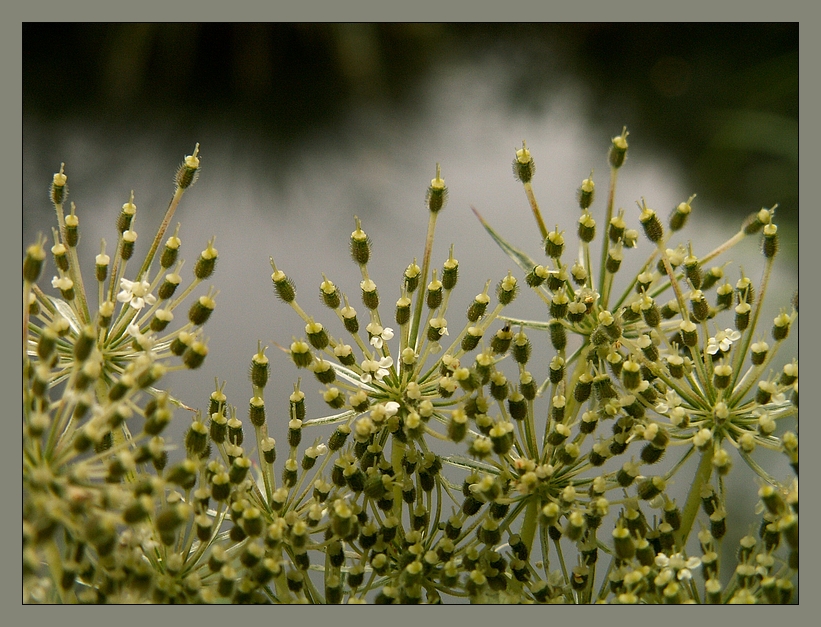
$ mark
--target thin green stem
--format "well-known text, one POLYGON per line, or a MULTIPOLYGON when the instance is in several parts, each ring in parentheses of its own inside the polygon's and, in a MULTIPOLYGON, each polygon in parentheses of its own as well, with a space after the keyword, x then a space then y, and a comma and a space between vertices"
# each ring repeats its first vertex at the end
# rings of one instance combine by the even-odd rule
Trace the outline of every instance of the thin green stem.
POLYGON ((709 481, 712 471, 712 448, 701 452, 701 458, 687 497, 682 513, 681 525, 675 534, 676 547, 680 550, 684 550, 690 533, 701 504, 701 491, 704 485, 709 481))
POLYGON ((436 221, 438 214, 437 212, 430 212, 424 253, 422 270, 416 296, 416 302, 411 329, 408 342, 408 345, 417 349, 417 341, 423 303, 425 299, 428 273, 429 269, 434 237, 436 221))
POLYGON ((524 518, 520 532, 520 536, 522 540, 530 553, 537 528, 538 527, 539 499, 533 494, 528 500, 524 518))
POLYGON ((147 271, 150 266, 174 214, 184 193, 186 188, 182 188, 177 186, 170 202, 162 223, 156 234, 151 246, 139 271, 135 279, 136 281, 140 281, 147 271))
POLYGON ((526 195, 536 221, 539 228, 542 240, 547 239, 548 232, 544 222, 530 182, 525 182, 523 184, 526 195))
POLYGON ((599 270, 599 294, 603 293, 604 289, 605 273, 605 269, 608 251, 607 240, 607 232, 613 213, 616 186, 618 175, 618 169, 611 167, 611 172, 605 220, 603 226, 605 233, 603 240, 601 258, 601 262, 599 270))

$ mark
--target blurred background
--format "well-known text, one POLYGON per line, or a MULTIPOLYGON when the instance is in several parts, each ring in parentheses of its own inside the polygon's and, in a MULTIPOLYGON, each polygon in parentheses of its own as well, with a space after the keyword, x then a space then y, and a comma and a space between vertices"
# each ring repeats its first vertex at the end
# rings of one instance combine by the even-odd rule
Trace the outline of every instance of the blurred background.
MULTIPOLYGON (((246 373, 258 340, 269 347, 273 377, 266 394, 274 438, 284 438, 288 396, 300 374, 312 418, 327 413, 311 374, 297 371, 277 347, 304 335, 304 323, 272 294, 268 256, 296 281, 301 306, 340 335, 317 296, 322 271, 356 302, 360 276, 347 251, 356 214, 374 243, 370 272, 389 306, 397 298, 402 271, 415 255, 421 258, 426 227, 425 192, 439 162, 450 191, 450 202, 440 218, 433 260, 441 267, 452 242, 461 271, 450 314, 456 320, 488 278, 496 282, 514 265, 491 241, 469 209, 473 206, 510 241, 538 257, 540 240, 522 189, 510 173, 514 152, 525 139, 538 165, 534 188, 548 224, 574 234, 578 211, 574 191, 591 170, 600 192, 592 213, 603 212, 608 178, 607 149, 624 125, 630 131, 628 161, 620 173, 616 201, 633 227, 639 222, 636 201, 642 198, 662 215, 696 192, 690 226, 680 234, 702 256, 734 233, 746 215, 777 203, 781 251, 764 320, 767 325, 797 289, 798 165, 798 24, 733 24, 23 24, 23 247, 50 231, 55 218, 46 190, 63 161, 80 221, 80 252, 90 274, 103 237, 113 251, 116 215, 133 189, 137 206, 138 253, 144 255, 173 192, 172 174, 199 141, 203 172, 177 212, 187 273, 212 234, 221 257, 212 283, 219 292, 216 311, 205 328, 211 353, 200 371, 175 373, 167 380, 172 392, 191 407, 204 408, 218 378, 242 418, 252 391, 246 373)), ((764 264, 752 238, 729 254, 756 283, 764 264)), ((731 490, 743 500, 736 514, 751 517, 757 488, 742 469, 731 476, 731 490)), ((525 290, 508 313, 537 320, 546 317, 540 300, 525 290)), ((779 364, 797 352, 797 324, 779 364)), ((791 472, 777 455, 775 475, 786 480, 791 472)), ((183 434, 189 417, 177 411, 175 433, 183 434)), ((644 260, 627 253, 624 274, 644 260)), ((739 537, 749 530, 733 526, 739 537)))

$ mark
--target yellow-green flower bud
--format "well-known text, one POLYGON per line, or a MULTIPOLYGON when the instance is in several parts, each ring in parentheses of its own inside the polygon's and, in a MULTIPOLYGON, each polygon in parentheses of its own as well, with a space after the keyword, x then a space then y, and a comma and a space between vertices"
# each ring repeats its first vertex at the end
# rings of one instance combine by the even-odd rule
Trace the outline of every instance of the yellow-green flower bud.
POLYGON ((197 179, 200 167, 200 159, 198 158, 199 144, 196 144, 193 154, 185 157, 184 161, 178 170, 176 176, 176 183, 179 188, 185 189, 191 186, 197 179))
POLYGON ((658 217, 654 211, 646 206, 646 204, 643 199, 639 206, 642 211, 639 219, 641 224, 648 239, 654 243, 659 243, 663 238, 664 234, 663 227, 658 217))
POLYGON ((193 303, 189 310, 188 316, 191 323, 197 326, 202 326, 208 321, 215 308, 215 301, 210 295, 203 295, 193 303))
POLYGON ((440 165, 436 163, 436 177, 432 179, 426 195, 426 203, 431 213, 437 213, 445 206, 447 198, 448 192, 445 182, 441 177, 440 165))
POLYGON ((612 139, 611 145, 608 157, 610 165, 613 169, 617 169, 621 167, 625 161, 628 148, 628 143, 626 139, 629 133, 627 131, 625 126, 620 136, 617 136, 612 139))
POLYGON ((194 276, 198 279, 203 280, 210 277, 214 272, 218 257, 218 251, 213 246, 214 239, 212 238, 208 243, 207 248, 201 252, 200 256, 195 265, 194 270, 194 276))
POLYGON ((56 205, 61 205, 65 200, 68 194, 67 177, 64 173, 64 164, 61 164, 60 171, 54 174, 52 184, 50 190, 51 201, 56 205))
POLYGON ((671 213, 669 220, 670 229, 674 232, 683 229, 692 210, 691 205, 692 201, 696 198, 695 194, 685 202, 680 203, 671 213))
POLYGON ((517 150, 513 162, 513 171, 515 178, 525 184, 530 182, 535 172, 536 167, 530 152, 526 146, 526 142, 523 140, 521 149, 517 150))

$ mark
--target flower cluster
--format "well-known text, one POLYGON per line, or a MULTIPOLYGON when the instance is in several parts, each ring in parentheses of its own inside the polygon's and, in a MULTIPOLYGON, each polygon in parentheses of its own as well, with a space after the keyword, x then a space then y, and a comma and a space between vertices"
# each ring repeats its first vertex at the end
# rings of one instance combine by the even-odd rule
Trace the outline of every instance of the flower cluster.
POLYGON ((761 332, 762 309, 779 243, 773 209, 757 211, 726 243, 707 253, 670 239, 686 225, 695 195, 674 208, 666 226, 642 199, 636 224, 615 207, 616 183, 628 149, 626 129, 610 146, 610 187, 604 211, 594 211, 595 185, 590 174, 579 187, 578 245, 571 246, 558 226, 546 229, 532 184, 536 164, 524 142, 512 161, 543 240, 544 261, 539 262, 507 241, 477 214, 489 235, 521 270, 521 281, 509 270, 483 284, 465 312, 449 306, 460 275, 453 245, 439 268, 433 262, 435 228, 448 199, 439 165, 426 193, 428 227, 422 254, 402 269, 388 313, 371 273, 372 245, 358 217, 348 245, 362 281, 347 294, 324 274, 317 290, 330 324, 302 308, 293 279, 271 259, 273 292, 303 320, 305 333, 283 349, 296 366, 314 376, 330 414, 310 418, 301 378, 287 401, 287 442, 271 438, 265 392, 271 366, 261 343, 250 361, 251 396, 246 413, 230 403, 219 382, 204 411, 193 412, 181 460, 170 462, 161 433, 179 402, 155 386, 169 368, 197 368, 207 352, 200 330, 214 308, 214 290, 193 302, 185 326, 166 332, 177 306, 212 272, 218 255, 210 241, 181 295, 177 231, 165 244, 155 276, 150 270, 175 206, 199 169, 197 153, 185 159, 168 214, 141 269, 128 280, 124 271, 133 251, 133 197, 124 207, 114 268, 103 250, 96 260, 99 311, 92 317, 76 258, 76 213, 64 217, 65 174, 56 174, 51 192, 61 230, 55 232, 56 298, 36 287, 46 254, 40 241, 28 249, 24 263, 24 593, 30 602, 435 603, 461 599, 476 603, 785 603, 794 600, 798 566, 798 484, 772 475, 758 453, 762 448, 785 454, 797 476, 799 438, 789 426, 798 416, 798 365, 793 360, 773 373, 776 356, 797 319, 797 300, 761 332), (736 459, 751 467, 759 488, 759 528, 741 538, 731 567, 721 553, 732 517, 726 482, 736 459), (725 276, 725 265, 710 265, 743 239, 761 233, 763 274, 757 285, 742 271, 734 286, 725 276), (544 320, 523 320, 510 311, 524 284, 546 305, 544 320), (646 239, 651 243, 639 270, 622 282, 624 257, 637 254, 646 239), (600 259, 594 264, 597 218, 603 212, 600 259), (530 343, 542 334, 553 352, 535 351, 530 343))
MULTIPOLYGON (((595 187, 591 174, 579 187, 578 250, 571 251, 562 231, 545 228, 531 183, 536 167, 525 143, 515 154, 514 173, 522 183, 543 238, 546 263, 538 263, 506 241, 479 216, 488 233, 523 271, 526 284, 544 301, 550 318, 532 322, 502 314, 520 288, 511 272, 497 284, 497 306, 490 308, 489 281, 473 302, 458 333, 448 323, 447 306, 458 268, 452 252, 439 273, 429 265, 433 234, 445 189, 439 170, 428 191, 430 223, 421 268, 414 259, 403 275, 390 329, 380 313, 377 285, 369 278, 370 244, 358 220, 351 236, 351 255, 361 271, 360 295, 366 318, 362 325, 349 299, 324 274, 319 296, 336 315, 347 336, 337 337, 298 304, 294 282, 272 262, 275 293, 304 319, 306 337, 293 341, 289 352, 296 366, 309 369, 325 387, 324 400, 338 413, 321 420, 354 435, 353 451, 340 450, 338 467, 365 480, 349 486, 365 517, 388 511, 399 526, 383 557, 352 544, 347 549, 375 574, 369 586, 383 602, 437 601, 442 594, 484 602, 507 600, 545 602, 738 600, 734 590, 723 595, 698 593, 688 575, 698 558, 687 556, 688 538, 701 508, 716 541, 726 533, 727 503, 724 482, 736 450, 767 485, 786 490, 753 459, 756 447, 785 451, 797 470, 797 436, 791 431, 776 433, 776 423, 797 414, 797 363, 789 363, 776 378, 767 371, 798 313, 785 311, 773 321, 771 346, 755 333, 778 244, 773 210, 762 209, 720 248, 696 258, 691 245, 671 245, 669 236, 684 228, 695 196, 673 209, 667 229, 642 199, 636 228, 630 228, 624 210, 614 211, 615 185, 628 148, 626 131, 614 139, 610 151, 611 179, 600 264, 591 263, 597 223, 592 213, 595 187), (757 288, 745 274, 734 287, 725 278, 723 266, 707 266, 743 238, 763 230, 764 276, 757 288), (547 333, 554 349, 544 380, 532 374, 531 354, 529 333, 547 333), (616 293, 616 278, 625 255, 638 247, 643 234, 652 247, 640 270, 616 293), (681 507, 667 490, 691 456, 700 460, 689 492, 681 507), (441 460, 435 465, 464 471, 420 474, 416 459, 441 460), (604 585, 597 587, 596 565, 602 552, 611 558, 604 585), (732 328, 716 324, 725 311, 735 314, 732 328), (564 560, 569 549, 579 557, 575 569, 564 560), (612 537, 603 536, 602 523, 613 520, 612 537), (662 517, 650 517, 646 507, 662 509, 662 517)), ((782 586, 797 567, 797 549, 791 544, 789 558, 766 573, 782 586)), ((798 524, 794 508, 764 514, 768 525, 798 524)), ((744 588, 756 600, 769 600, 757 578, 744 588)))
MULTIPOLYGON (((153 573, 173 568, 172 532, 182 523, 187 504, 180 494, 168 490, 161 474, 168 462, 168 445, 161 436, 176 408, 184 405, 156 387, 169 370, 199 368, 208 353, 201 329, 215 308, 213 291, 194 300, 182 325, 170 326, 188 296, 213 273, 218 256, 212 240, 200 255, 188 286, 182 289, 179 229, 162 244, 165 232, 182 197, 197 175, 200 165, 197 149, 185 159, 177 174, 175 191, 164 219, 142 264, 134 268, 136 207, 133 194, 118 215, 115 257, 108 256, 104 240, 95 261, 91 282, 78 261, 79 219, 74 203, 66 216, 67 177, 62 167, 54 176, 49 193, 58 218, 51 252, 56 274, 50 283, 59 294, 49 294, 37 285, 47 257, 42 237, 27 249, 23 263, 23 384, 24 598, 28 601, 139 601, 156 582, 153 573)), ((165 600, 158 583, 153 599, 165 600)))

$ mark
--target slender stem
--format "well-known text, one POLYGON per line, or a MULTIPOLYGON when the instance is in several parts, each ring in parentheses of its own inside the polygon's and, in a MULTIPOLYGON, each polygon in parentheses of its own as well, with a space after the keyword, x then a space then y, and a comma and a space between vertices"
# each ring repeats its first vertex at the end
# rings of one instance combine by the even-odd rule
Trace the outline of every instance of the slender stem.
MULTIPOLYGON (((391 462, 395 477, 399 478, 404 476, 404 471, 402 463, 406 446, 397 438, 393 436, 392 441, 391 462)), ((401 524, 402 514, 402 505, 403 501, 402 492, 402 483, 398 480, 394 481, 393 493, 394 501, 393 514, 401 524)))
POLYGON ((409 345, 417 349, 417 339, 423 303, 425 299, 427 280, 434 237, 435 227, 438 212, 430 212, 421 277, 417 288, 416 303, 409 339, 409 345))
POLYGON ((737 380, 756 329, 759 317, 763 308, 765 293, 767 289, 773 265, 774 257, 769 257, 766 262, 754 309, 746 331, 740 345, 736 350, 736 358, 733 367, 733 380, 730 385, 734 386, 737 380))
POLYGON ((150 265, 173 216, 186 188, 177 187, 174 194, 169 204, 166 214, 160 227, 157 232, 153 242, 137 275, 135 280, 140 281, 147 271, 150 265))
POLYGON ((693 525, 701 503, 701 491, 703 486, 709 481, 712 471, 712 449, 701 452, 701 459, 692 484, 686 500, 682 515, 681 525, 675 535, 676 546, 679 550, 683 550, 686 545, 688 537, 693 525))
POLYGON ((618 175, 618 169, 611 167, 611 174, 605 220, 603 226, 605 230, 605 235, 603 239, 601 258, 601 262, 599 270, 599 294, 603 293, 605 276, 605 271, 608 249, 608 241, 607 232, 613 213, 616 186, 618 175))
POLYGON ((712 251, 700 259, 700 263, 702 266, 714 258, 722 254, 740 242, 746 235, 742 229, 732 237, 712 251))
POLYGON ((538 524, 539 500, 534 494, 528 501, 522 526, 520 532, 520 537, 530 553, 538 524))
POLYGON ((534 216, 538 225, 542 239, 543 240, 547 238, 548 232, 542 217, 530 182, 525 182, 523 186, 534 216))

